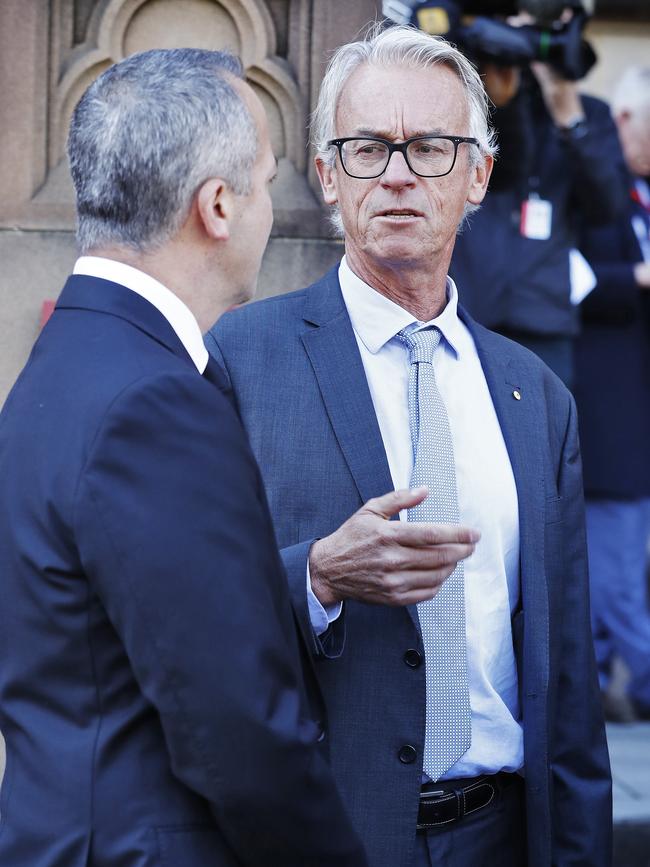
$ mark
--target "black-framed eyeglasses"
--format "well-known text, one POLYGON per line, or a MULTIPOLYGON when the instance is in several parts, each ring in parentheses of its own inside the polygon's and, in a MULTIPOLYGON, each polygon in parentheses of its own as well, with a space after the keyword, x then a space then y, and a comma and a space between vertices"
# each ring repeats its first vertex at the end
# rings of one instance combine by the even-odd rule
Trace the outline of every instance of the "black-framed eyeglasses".
POLYGON ((397 143, 374 137, 352 137, 333 139, 327 142, 328 146, 337 147, 343 169, 347 175, 360 179, 371 179, 381 176, 385 171, 394 152, 401 152, 411 172, 421 177, 439 177, 449 174, 453 169, 456 161, 459 144, 465 143, 479 146, 477 138, 443 135, 445 136, 419 136, 397 143))

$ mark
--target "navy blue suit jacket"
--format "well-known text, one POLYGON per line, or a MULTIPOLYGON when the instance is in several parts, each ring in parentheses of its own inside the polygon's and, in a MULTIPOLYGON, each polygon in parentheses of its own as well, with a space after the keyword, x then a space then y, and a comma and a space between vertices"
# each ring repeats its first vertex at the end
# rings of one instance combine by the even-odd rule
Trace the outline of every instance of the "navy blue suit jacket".
POLYGON ((0 725, 7 743, 7 764, 0 805, 0 864, 15 867, 233 867, 239 865, 354 867, 365 863, 317 744, 320 731, 311 716, 301 677, 310 675, 311 657, 303 672, 299 640, 258 469, 220 373, 201 377, 168 322, 152 305, 125 287, 104 280, 72 276, 0 415, 0 725))
MULTIPOLYGON (((561 382, 529 351, 477 325, 463 314, 476 342, 514 470, 520 507, 522 608, 513 625, 523 709, 530 867, 576 864, 603 867, 609 864, 611 811, 609 766, 591 643, 580 465, 573 400, 561 382)), ((305 571, 312 539, 330 534, 366 500, 391 490, 393 485, 359 351, 334 270, 307 289, 254 304, 223 316, 205 341, 225 369, 264 478, 276 531, 298 608, 308 629, 305 571)), ((331 759, 342 793, 366 847, 372 867, 412 867, 425 726, 425 671, 405 665, 404 654, 410 647, 423 651, 416 610, 347 602, 343 618, 312 644, 329 713, 331 759), (398 754, 405 743, 417 747, 417 761, 403 765, 398 754)))
POLYGON ((585 228, 580 247, 597 275, 597 286, 581 305, 583 330, 576 344, 576 397, 579 413, 586 495, 594 497, 633 499, 650 496, 650 293, 637 285, 633 271, 634 265, 644 259, 631 223, 632 214, 641 214, 641 208, 630 200, 627 211, 618 221, 601 228, 585 228))

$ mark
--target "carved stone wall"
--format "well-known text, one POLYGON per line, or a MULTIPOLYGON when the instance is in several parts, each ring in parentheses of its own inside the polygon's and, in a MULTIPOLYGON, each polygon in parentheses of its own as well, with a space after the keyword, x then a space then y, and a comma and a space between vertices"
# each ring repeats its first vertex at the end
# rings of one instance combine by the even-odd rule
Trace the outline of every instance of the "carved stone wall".
MULTIPOLYGON (((304 61, 314 55, 313 42, 320 40, 314 29, 314 17, 323 19, 313 0, 286 0, 267 5, 263 0, 98 0, 94 3, 51 0, 47 16, 36 16, 26 21, 15 0, 5 0, 5 17, 14 6, 14 24, 38 61, 37 68, 18 57, 14 58, 27 74, 18 105, 34 107, 31 116, 23 117, 20 129, 11 136, 14 151, 0 168, 0 178, 14 171, 14 156, 21 166, 0 206, 0 226, 33 229, 72 229, 74 222, 73 194, 65 157, 65 142, 71 113, 84 88, 107 67, 133 53, 155 47, 228 48, 241 56, 248 80, 263 102, 270 120, 273 148, 281 164, 276 194, 277 198, 275 234, 310 237, 323 235, 322 211, 308 180, 307 124, 314 88, 318 84, 320 67, 304 61), (31 140, 26 150, 26 133, 31 140)), ((347 38, 376 13, 374 1, 351 4, 340 2, 322 4, 339 10, 337 36, 347 38), (350 5, 356 14, 339 14, 350 5), (340 28, 341 17, 353 26, 340 28)))

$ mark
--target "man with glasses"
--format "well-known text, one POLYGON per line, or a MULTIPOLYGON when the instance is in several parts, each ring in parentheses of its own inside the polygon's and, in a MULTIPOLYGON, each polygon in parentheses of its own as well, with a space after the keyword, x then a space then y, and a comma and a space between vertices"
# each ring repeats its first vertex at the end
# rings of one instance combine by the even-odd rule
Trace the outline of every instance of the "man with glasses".
POLYGON ((331 718, 330 751, 335 775, 373 867, 459 867, 610 863, 610 778, 590 637, 580 472, 573 401, 561 382, 531 353, 473 323, 458 304, 459 291, 446 273, 463 215, 480 205, 486 190, 494 153, 482 80, 452 45, 407 28, 395 27, 340 48, 329 63, 314 119, 316 164, 323 191, 346 245, 342 262, 314 286, 226 314, 207 336, 207 345, 225 370, 262 471, 296 606, 313 638, 313 653, 331 718))

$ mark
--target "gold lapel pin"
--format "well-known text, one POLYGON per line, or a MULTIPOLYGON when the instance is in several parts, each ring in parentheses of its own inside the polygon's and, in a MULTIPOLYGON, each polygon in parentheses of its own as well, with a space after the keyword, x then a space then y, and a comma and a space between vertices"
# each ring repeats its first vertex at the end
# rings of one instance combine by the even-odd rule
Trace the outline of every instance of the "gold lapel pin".
POLYGON ((519 390, 515 389, 512 393, 513 397, 518 401, 521 400, 521 394, 519 390))

